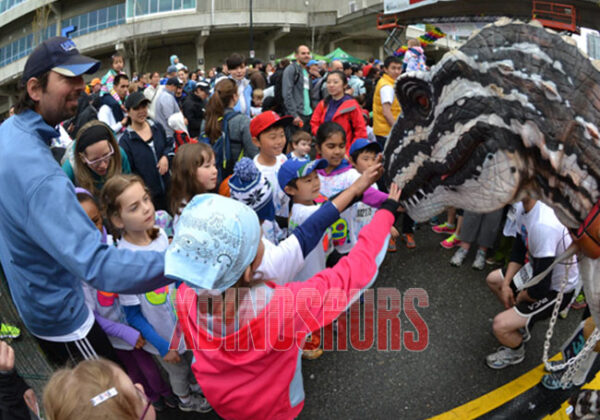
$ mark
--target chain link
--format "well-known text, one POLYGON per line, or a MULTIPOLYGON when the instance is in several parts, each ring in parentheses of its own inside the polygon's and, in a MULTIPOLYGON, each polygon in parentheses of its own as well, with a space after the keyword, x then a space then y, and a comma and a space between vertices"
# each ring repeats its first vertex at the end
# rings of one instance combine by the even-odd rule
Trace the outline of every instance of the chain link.
POLYGON ((568 281, 568 268, 565 272, 565 276, 561 283, 560 290, 553 310, 548 329, 545 335, 545 339, 543 349, 543 361, 547 370, 551 372, 556 372, 565 369, 567 369, 561 377, 560 383, 563 389, 567 388, 578 370, 582 362, 589 354, 595 345, 600 339, 600 332, 596 326, 593 332, 588 338, 584 347, 576 356, 563 363, 550 364, 548 360, 548 356, 551 338, 552 338, 559 311, 564 295, 564 291, 568 281))

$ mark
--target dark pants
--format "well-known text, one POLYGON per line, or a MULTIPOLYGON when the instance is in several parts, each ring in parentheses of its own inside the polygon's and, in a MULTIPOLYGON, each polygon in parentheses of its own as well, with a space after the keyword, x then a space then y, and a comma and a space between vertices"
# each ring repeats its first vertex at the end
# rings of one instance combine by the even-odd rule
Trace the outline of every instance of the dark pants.
MULTIPOLYGON (((386 185, 385 184, 385 179, 384 181, 385 176, 383 176, 377 181, 377 185, 380 191, 385 192, 389 192, 386 185)), ((377 143, 381 146, 382 150, 383 150, 387 137, 383 136, 376 136, 377 143)))
POLYGON ((140 383, 143 387, 146 394, 150 401, 155 402, 159 400, 161 396, 169 396, 173 394, 170 387, 163 379, 159 369, 152 355, 144 350, 140 349, 126 350, 121 350, 115 349, 116 353, 125 365, 129 378, 135 383, 140 383))
POLYGON ((123 364, 118 357, 108 338, 97 322, 95 320, 92 328, 84 339, 67 342, 53 342, 35 337, 40 346, 51 362, 59 366, 63 366, 70 363, 74 365, 83 360, 90 360, 102 357, 110 360, 125 368, 123 364))

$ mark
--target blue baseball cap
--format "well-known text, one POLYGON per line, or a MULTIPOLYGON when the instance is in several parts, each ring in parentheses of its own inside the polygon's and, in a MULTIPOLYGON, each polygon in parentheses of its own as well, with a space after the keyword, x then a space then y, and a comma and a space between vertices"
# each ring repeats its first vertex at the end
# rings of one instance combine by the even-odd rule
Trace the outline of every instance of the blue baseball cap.
POLYGON ((53 37, 44 41, 37 46, 29 56, 25 65, 22 77, 22 82, 25 83, 32 77, 37 77, 49 71, 54 71, 62 75, 69 77, 79 76, 85 73, 91 74, 97 71, 100 66, 100 62, 92 58, 80 54, 73 40, 65 37, 53 37))
POLYGON ((308 175, 317 169, 324 169, 329 165, 326 159, 319 159, 312 161, 290 159, 283 163, 278 172, 278 182, 282 190, 293 180, 303 177, 308 175))
POLYGON ((378 142, 374 141, 371 141, 365 138, 359 138, 354 141, 349 150, 349 154, 352 155, 356 152, 365 148, 366 147, 373 145, 373 147, 379 152, 383 151, 382 150, 381 146, 378 142))
POLYGON ((319 61, 312 59, 307 63, 306 67, 309 67, 313 65, 319 65, 319 61))

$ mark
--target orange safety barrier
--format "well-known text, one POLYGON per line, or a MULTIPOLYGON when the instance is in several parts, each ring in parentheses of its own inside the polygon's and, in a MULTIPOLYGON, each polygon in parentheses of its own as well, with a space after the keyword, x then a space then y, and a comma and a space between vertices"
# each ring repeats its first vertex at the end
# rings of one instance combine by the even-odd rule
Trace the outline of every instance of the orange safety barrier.
POLYGON ((567 31, 575 33, 579 33, 576 23, 576 11, 575 7, 571 5, 544 1, 534 1, 533 2, 532 18, 539 21, 545 27, 561 31, 567 31))
POLYGON ((377 29, 382 30, 393 29, 397 27, 402 26, 398 24, 398 19, 396 14, 389 14, 379 13, 377 16, 377 29))

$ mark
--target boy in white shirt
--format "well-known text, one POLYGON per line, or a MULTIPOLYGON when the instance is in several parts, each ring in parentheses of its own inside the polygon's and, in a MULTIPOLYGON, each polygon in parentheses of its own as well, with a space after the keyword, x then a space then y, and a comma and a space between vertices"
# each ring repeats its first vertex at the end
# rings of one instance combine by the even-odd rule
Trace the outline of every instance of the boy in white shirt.
MULTIPOLYGON (((382 152, 381 146, 375 141, 371 141, 364 138, 360 138, 355 140, 349 150, 350 158, 350 162, 354 168, 361 174, 370 167, 377 164, 377 155, 382 152)), ((351 241, 354 243, 357 241, 358 235, 361 229, 369 223, 374 215, 377 209, 362 202, 358 202, 352 208, 353 213, 350 222, 353 225, 351 231, 355 238, 351 241)), ((392 227, 388 250, 388 252, 396 252, 396 239, 400 235, 395 227, 392 227)), ((378 189, 377 184, 373 183, 372 188, 378 189)))
MULTIPOLYGON (((279 117, 279 115, 272 111, 266 111, 255 117, 250 124, 250 130, 253 142, 259 149, 259 154, 254 157, 254 164, 270 183, 273 189, 273 204, 275 208, 275 216, 283 218, 287 221, 289 210, 289 199, 279 186, 277 179, 277 173, 282 164, 287 160, 286 156, 282 153, 286 143, 286 138, 284 128, 293 121, 293 117, 289 116, 279 117)), ((264 235, 276 244, 287 236, 284 230, 278 230, 277 226, 273 222, 265 223, 262 225, 264 235)))

